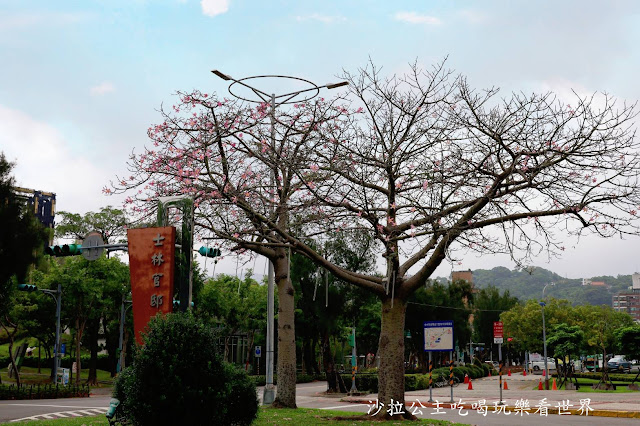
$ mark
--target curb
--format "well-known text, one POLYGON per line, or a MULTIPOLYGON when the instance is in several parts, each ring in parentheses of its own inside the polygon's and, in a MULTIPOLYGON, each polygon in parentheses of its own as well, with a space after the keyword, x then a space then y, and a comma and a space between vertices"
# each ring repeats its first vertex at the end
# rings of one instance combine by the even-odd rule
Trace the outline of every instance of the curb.
MULTIPOLYGON (((565 411, 568 415, 576 415, 582 417, 586 417, 590 416, 595 417, 606 417, 629 418, 640 419, 640 411, 605 410, 601 409, 594 409, 586 415, 577 409, 569 409, 565 411)), ((449 410, 462 408, 470 410, 475 410, 470 403, 462 403, 462 404, 446 402, 443 402, 439 404, 440 409, 449 410), (451 406, 452 404, 457 404, 453 409, 451 406)), ((348 403, 369 405, 370 404, 369 400, 354 399, 348 398, 344 398, 339 401, 348 403)), ((418 402, 425 408, 435 408, 439 405, 417 399, 410 402, 418 402)), ((515 410, 516 406, 503 405, 504 409, 515 410)), ((558 416, 559 414, 550 412, 547 417, 558 416)), ((488 409, 493 409, 494 405, 488 405, 488 409)), ((550 410, 557 407, 548 407, 550 410)), ((535 414, 533 411, 527 415, 535 414)))

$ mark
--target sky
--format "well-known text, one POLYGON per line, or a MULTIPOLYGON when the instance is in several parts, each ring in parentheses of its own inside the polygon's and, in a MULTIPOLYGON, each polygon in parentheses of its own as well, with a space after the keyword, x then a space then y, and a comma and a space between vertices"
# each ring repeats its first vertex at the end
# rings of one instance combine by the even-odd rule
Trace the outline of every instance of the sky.
MULTIPOLYGON (((388 75, 404 72, 414 60, 426 67, 447 58, 447 65, 465 76, 475 88, 500 87, 505 97, 511 92, 556 92, 560 97, 604 91, 630 104, 640 99, 640 85, 636 83, 640 60, 640 1, 465 1, 443 0, 415 1, 361 1, 140 0, 16 1, 0 0, 0 151, 17 164, 13 173, 19 186, 56 193, 58 211, 82 213, 109 205, 120 207, 123 199, 105 196, 101 189, 117 176, 126 174, 126 162, 131 152, 140 152, 147 142, 146 129, 160 120, 159 107, 172 104, 174 91, 198 89, 228 97, 227 84, 210 73, 215 68, 236 78, 268 74, 296 76, 321 84, 336 81, 343 70, 354 71, 372 61, 388 75)), ((537 259, 532 263, 571 278, 634 273, 640 270, 639 238, 611 239, 584 238, 579 241, 567 240, 567 249, 560 260, 537 259)), ((446 276, 453 270, 515 266, 506 257, 469 255, 458 264, 443 264, 435 275, 446 276)), ((227 258, 218 265, 218 271, 235 272, 236 260, 227 258)))

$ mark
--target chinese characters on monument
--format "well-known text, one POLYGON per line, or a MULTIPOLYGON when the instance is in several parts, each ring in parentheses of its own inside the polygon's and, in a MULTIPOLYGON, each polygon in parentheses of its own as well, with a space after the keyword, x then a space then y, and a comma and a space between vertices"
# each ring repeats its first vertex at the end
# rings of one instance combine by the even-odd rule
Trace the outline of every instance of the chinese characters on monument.
POLYGON ((128 242, 135 336, 138 343, 143 344, 141 335, 150 319, 160 312, 165 313, 172 313, 172 304, 174 284, 175 254, 175 227, 162 227, 160 228, 153 228, 131 229, 127 231, 128 242))

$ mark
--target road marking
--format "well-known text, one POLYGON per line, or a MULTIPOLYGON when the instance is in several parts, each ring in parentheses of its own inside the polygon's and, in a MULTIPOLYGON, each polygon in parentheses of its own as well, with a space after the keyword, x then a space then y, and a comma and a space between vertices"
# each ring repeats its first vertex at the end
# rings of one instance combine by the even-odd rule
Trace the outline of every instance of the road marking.
MULTIPOLYGON (((101 408, 89 408, 85 410, 78 410, 62 412, 56 412, 37 415, 27 417, 18 419, 10 420, 10 422, 16 422, 28 420, 33 420, 54 419, 59 417, 64 418, 71 416, 76 417, 81 417, 84 415, 89 416, 93 416, 101 414, 106 414, 107 408, 99 407, 101 408)), ((14 405, 22 405, 20 404, 11 404, 14 405)))
POLYGON ((88 409, 107 409, 103 406, 99 407, 87 407, 75 405, 74 406, 66 405, 62 405, 40 404, 33 404, 25 403, 21 404, 15 403, 8 403, 6 404, 0 404, 0 406, 5 405, 21 406, 44 407, 65 408, 88 409))
POLYGON ((350 405, 346 405, 327 407, 321 407, 318 409, 329 410, 344 408, 351 407, 356 407, 363 406, 363 404, 348 404, 350 405))

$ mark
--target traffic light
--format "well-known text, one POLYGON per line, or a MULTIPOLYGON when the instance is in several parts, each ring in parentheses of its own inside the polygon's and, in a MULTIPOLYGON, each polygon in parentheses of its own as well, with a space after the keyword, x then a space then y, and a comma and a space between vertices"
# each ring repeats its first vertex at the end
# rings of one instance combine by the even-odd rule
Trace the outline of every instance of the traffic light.
POLYGON ((78 255, 82 254, 82 245, 78 244, 66 244, 62 245, 51 246, 45 247, 45 254, 52 256, 60 257, 65 256, 71 256, 78 255))
POLYGON ((198 253, 203 256, 208 257, 213 257, 213 258, 221 256, 221 250, 218 248, 208 248, 204 246, 203 246, 199 248, 198 253))
POLYGON ((26 284, 19 284, 18 286, 18 290, 30 292, 37 291, 37 287, 36 285, 26 284))
MULTIPOLYGON (((179 309, 180 305, 180 301, 178 300, 173 300, 173 310, 176 311, 179 309)), ((193 300, 190 304, 190 307, 192 308, 194 307, 194 303, 193 300)))

